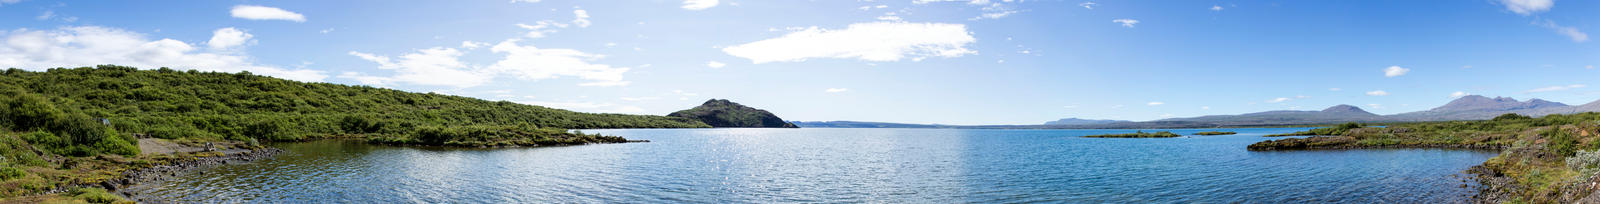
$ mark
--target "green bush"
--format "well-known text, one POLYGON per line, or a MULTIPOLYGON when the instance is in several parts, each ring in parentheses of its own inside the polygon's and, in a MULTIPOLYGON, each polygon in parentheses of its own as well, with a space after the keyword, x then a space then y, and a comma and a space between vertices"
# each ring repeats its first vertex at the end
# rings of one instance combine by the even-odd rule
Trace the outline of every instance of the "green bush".
POLYGON ((122 197, 108 192, 104 189, 96 188, 79 188, 68 192, 76 199, 80 199, 90 203, 100 203, 104 204, 115 203, 125 200, 122 197))
POLYGON ((355 134, 370 133, 375 133, 383 129, 383 124, 373 119, 365 117, 351 115, 343 117, 340 121, 340 128, 345 131, 345 133, 355 134))
POLYGON ((0 169, 0 181, 4 181, 13 179, 17 178, 21 178, 27 175, 26 172, 21 169, 13 167, 4 167, 0 169))
POLYGON ((1544 137, 1548 143, 1545 147, 1558 155, 1565 156, 1570 156, 1575 154, 1578 149, 1579 142, 1577 136, 1573 134, 1569 131, 1558 127, 1552 127, 1541 131, 1538 134, 1544 137))
POLYGON ((1523 120, 1532 119, 1531 117, 1514 113, 1507 113, 1496 117, 1491 120, 1497 121, 1518 120, 1523 120))

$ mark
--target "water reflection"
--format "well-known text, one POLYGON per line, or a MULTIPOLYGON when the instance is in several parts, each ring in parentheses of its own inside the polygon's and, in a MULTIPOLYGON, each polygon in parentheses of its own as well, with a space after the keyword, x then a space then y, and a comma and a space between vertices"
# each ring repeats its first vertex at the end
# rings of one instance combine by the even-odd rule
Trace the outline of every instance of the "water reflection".
MULTIPOLYGON (((1230 129, 1240 135, 1152 139, 1080 138, 1076 136, 1129 131, 1121 130, 958 130, 936 129, 702 129, 680 130, 585 130, 654 141, 642 143, 531 148, 475 149, 372 146, 357 142, 325 141, 278 145, 289 152, 271 159, 240 165, 224 166, 135 190, 165 200, 184 202, 410 202, 529 203, 824 202, 898 202, 921 203, 977 202, 1343 202, 1453 202, 1472 192, 1451 176, 1492 156, 1493 152, 1430 149, 1260 152, 1245 151, 1244 146, 1264 139, 1259 135, 1303 130, 1299 129, 1230 129)), ((1178 130, 1183 134, 1203 130, 1178 130)))

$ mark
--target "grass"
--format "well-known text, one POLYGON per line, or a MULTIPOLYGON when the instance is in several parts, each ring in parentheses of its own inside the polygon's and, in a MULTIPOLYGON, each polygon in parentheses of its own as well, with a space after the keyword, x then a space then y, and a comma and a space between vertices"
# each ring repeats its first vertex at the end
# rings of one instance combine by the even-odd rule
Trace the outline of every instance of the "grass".
POLYGON ((1181 135, 1173 133, 1168 131, 1152 132, 1147 132, 1137 131, 1136 133, 1116 134, 1108 134, 1096 135, 1082 136, 1088 138, 1165 138, 1180 137, 1181 135))
POLYGON ((1306 136, 1329 135, 1341 135, 1350 130, 1365 127, 1361 124, 1351 122, 1353 123, 1346 123, 1330 127, 1313 129, 1312 130, 1302 131, 1291 133, 1265 135, 1268 137, 1295 136, 1306 136))
POLYGON ((1480 193, 1503 195, 1510 198, 1496 202, 1567 203, 1588 196, 1590 191, 1583 190, 1582 184, 1589 183, 1587 179, 1599 172, 1600 155, 1593 155, 1600 147, 1600 113, 1590 113, 1551 115, 1535 118, 1516 115, 1503 115, 1492 120, 1433 122, 1394 124, 1384 127, 1361 127, 1346 125, 1300 132, 1319 136, 1264 141, 1251 145, 1247 148, 1254 151, 1277 150, 1410 147, 1442 147, 1500 149, 1502 153, 1480 165, 1490 173, 1478 175, 1482 178, 1503 178, 1499 179, 1479 179, 1486 186, 1496 186, 1480 193), (1508 183, 1500 183, 1496 180, 1504 180, 1508 183))

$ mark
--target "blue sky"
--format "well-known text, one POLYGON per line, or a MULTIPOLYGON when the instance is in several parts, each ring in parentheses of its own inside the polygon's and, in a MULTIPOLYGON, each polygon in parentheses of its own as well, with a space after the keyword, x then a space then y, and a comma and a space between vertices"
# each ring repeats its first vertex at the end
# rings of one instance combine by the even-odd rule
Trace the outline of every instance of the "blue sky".
POLYGON ((661 115, 696 105, 709 98, 724 98, 771 111, 789 120, 843 120, 955 124, 1034 124, 1066 117, 1138 120, 1279 110, 1313 110, 1349 103, 1380 114, 1426 110, 1464 94, 1544 99, 1576 105, 1600 99, 1600 69, 1600 51, 1587 35, 1600 27, 1600 2, 1532 0, 1444 1, 1026 1, 981 0, 769 1, 642 0, 638 1, 497 0, 477 1, 86 1, 0 0, 0 66, 39 70, 51 67, 108 64, 255 73, 298 80, 385 87, 418 92, 433 92, 556 107, 581 111, 661 115))

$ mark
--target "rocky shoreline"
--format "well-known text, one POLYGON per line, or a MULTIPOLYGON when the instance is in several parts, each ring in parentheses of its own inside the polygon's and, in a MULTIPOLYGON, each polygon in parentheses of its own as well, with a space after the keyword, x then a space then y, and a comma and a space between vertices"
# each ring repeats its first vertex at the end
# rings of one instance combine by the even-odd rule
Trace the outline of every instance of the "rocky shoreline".
POLYGON ((119 194, 131 200, 143 203, 158 202, 160 200, 151 200, 135 193, 126 190, 151 182, 160 181, 210 167, 248 162, 269 158, 285 151, 271 147, 237 152, 225 153, 219 156, 209 156, 167 160, 160 164, 145 168, 127 171, 123 173, 121 178, 104 181, 96 185, 82 186, 86 187, 100 187, 119 194))

